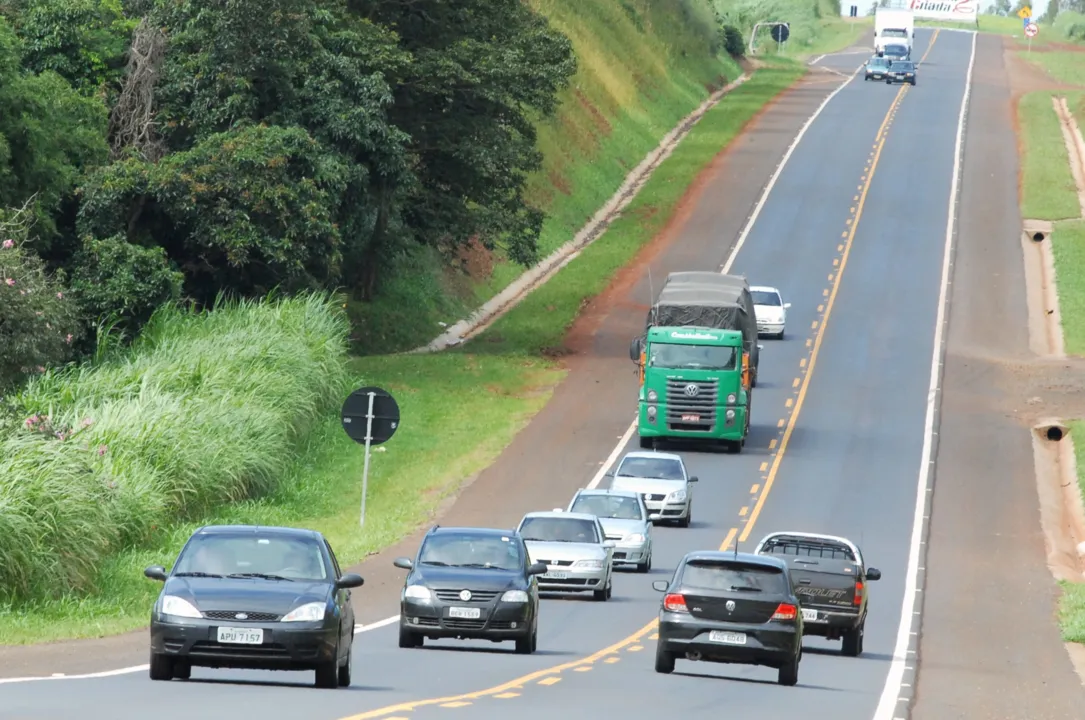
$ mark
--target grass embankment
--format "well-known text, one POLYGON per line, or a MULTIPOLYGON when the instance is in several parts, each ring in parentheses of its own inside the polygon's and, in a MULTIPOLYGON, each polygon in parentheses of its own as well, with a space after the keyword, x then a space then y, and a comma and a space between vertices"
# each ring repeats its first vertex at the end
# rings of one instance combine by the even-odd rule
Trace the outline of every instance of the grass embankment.
MULTIPOLYGON (((1085 644, 1085 582, 1072 582, 1062 581, 1060 584, 1062 591, 1059 604, 1059 616, 1062 639, 1066 642, 1073 642, 1085 644)), ((1078 420, 1067 423, 1071 428, 1070 437, 1073 439, 1079 486, 1083 497, 1085 497, 1085 421, 1078 420)))
POLYGON ((790 34, 786 43, 781 48, 771 37, 768 26, 760 28, 755 46, 758 56, 778 55, 799 59, 840 51, 854 44, 866 33, 872 32, 873 18, 847 18, 840 16, 840 3, 830 0, 714 0, 715 7, 724 22, 739 28, 747 45, 754 23, 772 20, 788 21, 790 34))
POLYGON ((1055 112, 1052 101, 1054 93, 1041 91, 1027 94, 1022 97, 1018 107, 1018 120, 1021 131, 1021 212, 1023 218, 1054 221, 1080 217, 1077 192, 1059 119, 1055 112))
POLYGON ((195 525, 214 522, 284 523, 314 527, 326 533, 343 561, 350 563, 401 538, 424 521, 444 498, 455 492, 466 477, 488 465, 547 398, 562 372, 538 350, 559 343, 585 300, 604 288, 609 277, 664 227, 689 183, 765 104, 796 81, 804 71, 798 64, 777 59, 711 110, 661 166, 623 214, 600 239, 478 339, 459 351, 428 355, 374 357, 355 360, 351 368, 356 383, 375 382, 391 390, 401 404, 403 423, 396 436, 373 455, 365 531, 357 528, 362 452, 342 434, 337 418, 329 418, 320 425, 295 463, 286 464, 278 490, 264 498, 221 507, 196 523, 177 523, 158 530, 141 549, 107 557, 99 566, 97 594, 12 607, 0 617, 0 643, 11 644, 108 634, 144 626, 148 608, 160 586, 141 577, 141 569, 150 563, 169 563, 195 525))

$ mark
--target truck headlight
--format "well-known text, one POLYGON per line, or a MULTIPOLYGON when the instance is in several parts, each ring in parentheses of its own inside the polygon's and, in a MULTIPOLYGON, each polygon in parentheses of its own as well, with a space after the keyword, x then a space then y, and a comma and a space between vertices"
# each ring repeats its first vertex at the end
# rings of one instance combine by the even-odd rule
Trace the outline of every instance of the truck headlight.
POLYGON ((656 391, 649 389, 646 396, 649 402, 654 402, 658 400, 658 395, 656 391))
POLYGON ((735 411, 730 409, 726 411, 725 416, 728 420, 734 419, 735 415, 735 411))
POLYGON ((647 409, 647 415, 650 420, 654 420, 657 414, 657 410, 655 406, 649 406, 647 409))
POLYGON ((732 405, 736 403, 737 399, 737 398, 736 394, 732 393, 727 396, 726 402, 727 400, 727 404, 732 405))

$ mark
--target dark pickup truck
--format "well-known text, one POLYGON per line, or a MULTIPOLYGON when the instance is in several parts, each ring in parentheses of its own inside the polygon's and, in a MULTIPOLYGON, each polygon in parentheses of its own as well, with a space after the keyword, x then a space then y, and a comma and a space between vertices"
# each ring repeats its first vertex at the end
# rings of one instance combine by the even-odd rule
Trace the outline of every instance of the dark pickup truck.
POLYGON ((866 584, 881 578, 880 570, 866 567, 858 547, 846 538, 802 532, 778 532, 767 535, 756 547, 755 554, 770 555, 786 561, 789 566, 795 595, 799 598, 804 622, 802 634, 842 640, 843 655, 857 657, 862 653, 868 600, 866 584))

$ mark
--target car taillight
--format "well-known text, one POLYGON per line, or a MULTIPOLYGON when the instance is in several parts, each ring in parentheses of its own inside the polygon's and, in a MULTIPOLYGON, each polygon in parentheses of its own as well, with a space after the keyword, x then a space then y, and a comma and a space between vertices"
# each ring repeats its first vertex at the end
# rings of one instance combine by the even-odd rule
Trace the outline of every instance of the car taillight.
POLYGON ((855 588, 855 592, 853 602, 857 606, 862 604, 862 597, 864 590, 864 584, 860 581, 856 581, 855 588))
POLYGON ((784 603, 780 603, 772 617, 773 620, 794 620, 797 616, 797 608, 795 605, 784 603))
POLYGON ((689 612, 683 595, 679 594, 669 594, 665 596, 663 603, 665 610, 672 612, 689 612))

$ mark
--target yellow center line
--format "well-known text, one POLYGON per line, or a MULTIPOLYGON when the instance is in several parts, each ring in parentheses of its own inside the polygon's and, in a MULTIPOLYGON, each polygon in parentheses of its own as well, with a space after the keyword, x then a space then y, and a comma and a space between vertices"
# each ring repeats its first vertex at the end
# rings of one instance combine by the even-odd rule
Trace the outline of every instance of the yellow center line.
MULTIPOLYGON (((410 712, 418 708, 431 706, 462 707, 479 698, 492 697, 520 689, 527 683, 535 681, 541 685, 551 685, 561 681, 558 675, 567 670, 582 672, 590 670, 598 661, 613 662, 618 659, 608 660, 621 650, 640 643, 644 638, 657 639, 658 619, 654 619, 633 634, 603 649, 583 658, 536 671, 490 688, 452 696, 424 699, 387 706, 345 717, 339 720, 367 720, 386 717, 395 713, 410 712)), ((841 276, 847 260, 870 185, 885 139, 885 130, 908 86, 902 86, 885 117, 876 137, 874 156, 867 174, 863 176, 864 183, 858 186, 860 193, 856 209, 855 221, 848 232, 840 267, 827 302, 824 321, 820 325, 810 356, 809 371, 805 373, 795 406, 785 429, 768 474, 760 489, 760 493, 739 540, 744 542, 750 533, 771 489, 789 439, 798 417, 812 373, 827 321, 832 309, 841 276)), ((738 534, 738 528, 731 528, 719 550, 726 550, 738 534)), ((939 31, 935 30, 929 47, 920 62, 924 60, 937 39, 939 31)), ((777 439, 773 438, 769 445, 770 451, 777 446, 777 439)), ((797 377, 793 383, 797 388, 800 382, 797 377)), ((833 282, 833 274, 828 277, 833 282)))
MULTIPOLYGON (((860 186, 860 198, 856 206, 855 221, 851 224, 841 257, 839 269, 833 282, 823 317, 814 340, 807 367, 795 404, 781 438, 779 448, 774 457, 769 471, 764 481, 762 490, 750 514, 738 542, 746 542, 755 525, 773 486, 792 434, 796 425, 813 375, 816 362, 835 301, 868 195, 887 136, 887 129, 909 85, 902 85, 891 105, 876 136, 878 140, 869 172, 864 178, 864 184, 860 186)), ((924 61, 933 47, 940 31, 936 30, 926 51, 919 62, 924 61)))

